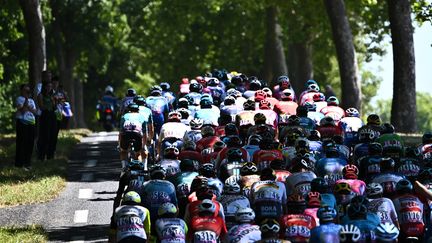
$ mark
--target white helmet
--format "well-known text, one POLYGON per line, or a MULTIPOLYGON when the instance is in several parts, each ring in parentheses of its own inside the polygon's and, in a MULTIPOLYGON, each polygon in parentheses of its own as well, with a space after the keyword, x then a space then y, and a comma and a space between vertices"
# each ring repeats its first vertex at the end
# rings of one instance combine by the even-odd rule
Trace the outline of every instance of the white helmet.
POLYGON ((356 226, 352 224, 346 224, 348 225, 343 225, 340 230, 339 235, 340 242, 355 242, 359 241, 360 237, 361 237, 361 233, 360 229, 356 226))
POLYGON ((399 234, 399 230, 397 228, 393 223, 386 222, 378 225, 379 226, 375 229, 375 233, 378 240, 386 242, 393 242, 397 239, 399 234))
POLYGON ((114 91, 113 87, 109 85, 107 87, 106 85, 105 92, 108 92, 113 93, 114 91))
POLYGON ((192 130, 198 130, 202 128, 203 124, 203 120, 198 118, 195 118, 191 120, 189 124, 192 130))
POLYGON ((246 207, 247 208, 242 208, 238 209, 235 215, 236 221, 239 223, 248 223, 252 222, 255 218, 255 214, 253 209, 246 207))
POLYGON ((382 185, 378 183, 372 182, 373 183, 369 183, 366 188, 366 193, 368 197, 373 196, 377 196, 382 195, 383 191, 383 189, 382 185))
POLYGON ((240 191, 240 187, 235 178, 234 177, 230 177, 225 180, 224 188, 223 189, 226 194, 238 194, 240 191))

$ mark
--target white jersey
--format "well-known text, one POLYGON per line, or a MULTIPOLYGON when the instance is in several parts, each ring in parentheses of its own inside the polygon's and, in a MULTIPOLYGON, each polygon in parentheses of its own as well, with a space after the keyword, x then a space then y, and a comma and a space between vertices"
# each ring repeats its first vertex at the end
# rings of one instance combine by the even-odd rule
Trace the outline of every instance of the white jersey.
POLYGON ((134 236, 144 239, 147 239, 146 231, 150 232, 150 217, 149 210, 144 207, 140 206, 123 205, 119 207, 115 210, 114 217, 114 221, 117 227, 117 242, 127 237, 134 236), (147 227, 147 229, 144 228, 147 227))
POLYGON ((186 243, 187 226, 185 222, 181 219, 177 218, 161 218, 156 220, 155 225, 156 232, 159 240, 160 240, 160 243, 186 243))
POLYGON ((163 124, 161 129, 159 138, 161 142, 162 141, 166 138, 172 138, 183 139, 184 136, 187 131, 190 131, 190 127, 182 123, 178 122, 168 122, 164 124, 163 124))
POLYGON ((309 191, 310 193, 311 186, 310 184, 312 180, 316 177, 315 173, 310 171, 306 171, 308 172, 304 172, 294 173, 288 177, 287 177, 286 181, 287 195, 292 195, 290 194, 296 193, 301 195, 305 198, 309 191))
POLYGON ((235 214, 239 209, 244 208, 250 208, 250 203, 248 198, 242 195, 227 195, 223 194, 220 198, 219 202, 223 205, 224 211, 225 216, 227 221, 232 220, 235 216, 235 214))
POLYGON ((380 219, 380 223, 384 223, 387 222, 395 224, 398 222, 398 217, 393 203, 390 199, 383 197, 381 198, 373 199, 369 199, 368 209, 370 213, 375 213, 378 217, 380 219))
POLYGON ((236 225, 234 226, 228 231, 227 240, 226 242, 231 243, 255 242, 262 240, 261 239, 261 232, 259 226, 246 223, 244 224, 236 225))

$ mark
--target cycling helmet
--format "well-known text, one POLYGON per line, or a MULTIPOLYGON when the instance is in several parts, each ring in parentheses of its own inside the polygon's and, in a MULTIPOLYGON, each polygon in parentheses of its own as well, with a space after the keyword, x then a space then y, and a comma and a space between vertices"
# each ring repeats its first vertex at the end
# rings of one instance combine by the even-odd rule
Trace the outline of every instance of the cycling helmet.
POLYGON ((150 175, 152 179, 155 178, 164 178, 166 175, 166 171, 160 164, 156 164, 152 166, 150 170, 150 175))
POLYGON ((307 102, 309 101, 305 102, 304 106, 306 107, 308 111, 316 111, 317 106, 316 105, 314 102, 307 102))
POLYGON ((228 136, 226 142, 227 147, 236 147, 238 148, 242 146, 242 142, 239 136, 235 135, 230 135, 232 136, 228 136))
POLYGON ((191 171, 197 171, 199 162, 195 160, 189 159, 182 159, 180 163, 180 169, 182 172, 191 171))
POLYGON ((198 118, 196 118, 192 119, 189 123, 189 124, 192 130, 200 130, 202 128, 203 124, 203 120, 198 118))
POLYGON ((358 117, 360 116, 359 111, 355 108, 350 108, 346 109, 345 113, 347 117, 358 117))
POLYGON ((424 144, 428 144, 432 143, 432 132, 425 132, 422 137, 422 143, 424 144))
POLYGON ((209 80, 208 78, 207 85, 213 87, 214 87, 218 86, 220 82, 219 79, 215 78, 210 78, 209 80))
POLYGON ((267 120, 266 116, 262 113, 256 113, 254 116, 254 120, 255 124, 265 124, 266 120, 267 120))
POLYGON ((320 141, 321 137, 320 132, 317 130, 312 130, 311 132, 310 130, 310 135, 308 137, 309 140, 312 141, 320 141))
POLYGON ((298 126, 300 123, 300 117, 296 115, 291 115, 288 119, 288 125, 291 126, 298 126))
POLYGON ((267 109, 271 109, 271 103, 267 100, 261 100, 259 103, 259 109, 265 110, 267 109))
POLYGON ((222 149, 226 147, 226 144, 225 143, 221 141, 217 141, 213 146, 213 150, 214 152, 218 152, 222 150, 222 149))
POLYGON ((200 213, 204 212, 209 213, 215 213, 216 209, 216 207, 213 201, 209 199, 205 199, 199 204, 198 209, 200 213))
POLYGON ((316 102, 320 102, 325 101, 325 97, 324 94, 320 93, 317 93, 313 95, 313 101, 316 102))
POLYGON ((238 148, 234 148, 236 147, 228 149, 227 154, 227 158, 229 162, 233 162, 235 161, 240 162, 242 158, 242 151, 238 148))
POLYGON ((319 86, 316 84, 310 84, 309 86, 308 84, 307 91, 310 92, 319 92, 320 90, 319 86))
POLYGON ((169 91, 170 89, 170 84, 166 82, 162 82, 160 85, 160 86, 163 92, 164 91, 169 91))
POLYGON ((199 174, 208 178, 216 177, 215 176, 215 168, 213 164, 209 163, 204 163, 206 164, 202 164, 199 169, 199 174))
POLYGON ((405 156, 411 158, 417 158, 419 157, 421 153, 419 149, 420 148, 418 148, 414 146, 408 146, 406 147, 405 148, 405 156))
POLYGON ((231 79, 231 83, 237 86, 242 84, 244 82, 243 78, 239 75, 235 75, 237 76, 233 76, 231 79))
POLYGON ((205 176, 198 175, 192 180, 191 187, 190 186, 191 190, 190 190, 191 192, 198 191, 203 191, 208 189, 208 178, 204 177, 205 176))
POLYGON ((376 239, 383 242, 393 242, 397 239, 399 235, 399 231, 397 227, 392 223, 388 222, 384 222, 386 223, 380 223, 375 230, 376 239))
POLYGON ((123 204, 126 203, 140 204, 141 203, 141 199, 139 194, 137 192, 133 191, 128 191, 123 197, 122 202, 123 204))
POLYGON ((151 87, 150 90, 150 94, 153 95, 161 95, 162 93, 162 88, 160 86, 156 85, 155 85, 151 87))
POLYGON ((359 140, 362 142, 369 142, 375 140, 375 139, 377 135, 375 131, 371 129, 365 128, 367 129, 361 129, 359 132, 359 140))
POLYGON ((146 100, 143 96, 139 95, 135 97, 134 96, 133 102, 140 106, 145 106, 146 104, 146 100))
POLYGON ((273 182, 276 178, 276 174, 275 171, 271 168, 267 167, 267 168, 262 169, 260 177, 261 181, 268 180, 272 180, 273 182))
POLYGON ((257 166, 252 162, 249 162, 245 163, 242 167, 240 171, 240 174, 243 176, 256 174, 258 171, 257 166))
POLYGON ((139 107, 138 105, 134 103, 129 103, 131 104, 128 104, 127 108, 127 112, 139 112, 139 107))
POLYGON ((334 192, 338 194, 343 194, 345 195, 350 194, 351 190, 351 189, 350 185, 346 182, 342 182, 335 184, 334 188, 334 192))
POLYGON ((273 94, 270 88, 266 87, 262 89, 267 95, 267 97, 272 97, 273 94))
POLYGON ((205 126, 201 128, 201 132, 203 137, 213 136, 215 135, 215 131, 213 127, 209 126, 205 126))
POLYGON ((203 88, 202 84, 197 82, 198 83, 191 83, 189 86, 190 93, 191 92, 201 93, 203 89, 203 88))
POLYGON ((113 93, 114 91, 113 87, 109 85, 107 87, 106 85, 105 92, 107 93, 110 92, 108 93, 113 93))
POLYGON ((235 216, 236 222, 239 223, 249 223, 253 222, 255 218, 255 214, 254 210, 248 207, 244 208, 239 208, 236 213, 235 216))
POLYGON ((335 126, 335 122, 333 118, 329 116, 327 116, 323 118, 320 121, 320 126, 335 126))
POLYGON ((328 187, 329 187, 327 182, 324 178, 320 177, 315 177, 311 182, 311 191, 316 192, 322 193, 326 193, 328 191, 328 187))
POLYGON ((200 103, 201 108, 207 108, 212 107, 213 103, 210 99, 205 99, 201 98, 200 103))
POLYGON ((262 140, 262 137, 259 135, 255 134, 250 136, 249 135, 248 141, 248 145, 259 145, 261 140, 262 140))
POLYGON ((132 88, 129 88, 126 93, 126 96, 129 97, 134 97, 138 94, 136 94, 136 90, 132 88))
POLYGON ((309 86, 309 85, 313 84, 318 85, 318 84, 315 80, 309 79, 311 80, 306 81, 305 86, 306 90, 309 86))
POLYGON ((325 222, 330 222, 335 220, 337 215, 337 211, 332 207, 326 205, 321 207, 320 207, 317 212, 317 215, 320 221, 320 223, 325 222))
POLYGON ((228 89, 226 93, 227 96, 237 97, 237 90, 233 88, 229 89, 228 89))
POLYGON ((380 197, 383 193, 383 189, 382 185, 378 183, 373 182, 368 184, 367 183, 366 190, 366 195, 369 197, 380 197))
POLYGON ((361 233, 360 229, 356 226, 352 224, 348 225, 342 225, 342 226, 339 232, 339 238, 340 242, 358 242, 360 239, 362 234, 361 233))
POLYGON ((180 122, 182 117, 180 113, 181 112, 174 111, 172 113, 171 111, 168 115, 168 121, 173 122, 180 122))
POLYGON ((236 100, 235 97, 231 96, 227 96, 224 100, 224 104, 225 106, 234 105, 236 100))
POLYGON ((285 75, 281 75, 283 76, 279 76, 277 79, 278 84, 280 85, 282 81, 289 81, 289 77, 285 75))
POLYGON ((230 177, 225 180, 223 191, 227 194, 236 194, 240 193, 240 187, 236 180, 232 177, 230 177))
POLYGON ((369 201, 366 197, 362 195, 358 195, 351 199, 350 205, 365 205, 367 207, 369 203, 369 201))
POLYGON ((257 80, 252 80, 249 85, 249 90, 255 91, 261 89, 261 82, 260 82, 257 80))
POLYGON ((383 148, 381 144, 377 142, 373 142, 368 144, 368 150, 369 154, 376 155, 381 154, 383 152, 383 148))
POLYGON ((327 100, 327 105, 332 106, 338 106, 339 104, 339 100, 334 96, 330 96, 327 100))
POLYGON ((263 91, 261 90, 257 90, 255 93, 255 102, 259 102, 266 99, 267 98, 267 94, 263 91))
POLYGON ((247 100, 247 101, 243 103, 243 106, 244 110, 255 110, 255 102, 251 100, 247 100))
POLYGON ((396 183, 396 192, 400 194, 407 193, 411 193, 413 189, 413 186, 411 182, 407 179, 402 179, 396 183))
POLYGON ((367 213, 367 206, 364 204, 354 203, 350 203, 348 206, 347 211, 348 217, 351 219, 355 219, 362 218, 366 217, 367 213))
POLYGON ((177 158, 179 154, 179 149, 175 146, 172 145, 164 149, 164 158, 177 158))
POLYGON ((178 102, 178 107, 185 108, 187 109, 190 103, 189 103, 188 99, 187 99, 183 97, 179 99, 178 102))
POLYGON ((188 119, 189 115, 190 115, 190 111, 188 109, 184 108, 177 108, 179 109, 175 110, 181 114, 181 118, 184 119, 188 119))
POLYGON ((284 89, 281 94, 281 100, 286 101, 292 101, 294 100, 293 95, 293 93, 291 89, 284 89))
POLYGON ((313 191, 309 192, 308 193, 306 198, 307 204, 310 207, 320 207, 321 201, 321 197, 319 192, 311 192, 313 191))
POLYGON ((382 126, 383 128, 381 133, 384 134, 391 134, 395 133, 395 129, 393 125, 389 123, 384 123, 382 126))
POLYGON ((351 164, 347 164, 349 165, 345 165, 342 171, 343 175, 344 175, 344 179, 357 179, 358 177, 359 172, 358 168, 355 165, 351 164))
POLYGON ((393 159, 389 157, 386 157, 381 159, 380 164, 381 172, 388 170, 394 170, 395 165, 395 161, 393 159))
POLYGON ((227 136, 234 135, 238 135, 238 131, 237 126, 233 123, 230 123, 226 124, 224 129, 226 137, 227 136))
POLYGON ((432 181, 432 168, 424 168, 418 175, 417 180, 418 178, 418 181, 424 184, 429 183, 432 181))
POLYGON ((142 162, 138 160, 131 160, 128 164, 128 169, 133 171, 142 170, 144 169, 144 165, 143 162, 142 162))
POLYGON ((265 219, 261 222, 260 227, 261 232, 265 234, 268 233, 278 233, 280 230, 280 226, 278 222, 274 219, 267 218, 269 219, 265 219))
POLYGON ((176 215, 177 213, 177 207, 173 204, 169 202, 166 202, 159 206, 158 211, 158 216, 171 215, 176 215))
POLYGON ((379 126, 381 125, 381 121, 380 117, 376 114, 370 114, 367 118, 367 124, 370 124, 379 126))

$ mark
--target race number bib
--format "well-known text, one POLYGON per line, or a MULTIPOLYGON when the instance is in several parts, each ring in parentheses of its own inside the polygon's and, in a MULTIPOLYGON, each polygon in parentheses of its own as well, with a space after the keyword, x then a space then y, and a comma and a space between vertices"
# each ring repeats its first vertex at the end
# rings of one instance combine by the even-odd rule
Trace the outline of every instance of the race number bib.
POLYGON ((287 237, 297 237, 299 236, 309 238, 310 236, 310 229, 304 226, 298 225, 294 225, 286 228, 285 235, 287 237))
POLYGON ((194 243, 217 243, 217 240, 218 238, 215 232, 211 231, 200 231, 194 233, 194 243))

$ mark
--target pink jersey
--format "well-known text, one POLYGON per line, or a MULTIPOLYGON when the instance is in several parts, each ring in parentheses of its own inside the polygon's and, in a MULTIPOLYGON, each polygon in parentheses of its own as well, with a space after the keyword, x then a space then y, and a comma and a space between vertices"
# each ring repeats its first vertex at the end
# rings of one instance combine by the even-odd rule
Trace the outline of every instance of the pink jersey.
POLYGON ((341 107, 337 106, 328 106, 323 108, 319 111, 322 113, 326 116, 330 116, 331 117, 336 121, 338 122, 339 121, 345 116, 345 112, 341 107))
POLYGON ((344 182, 350 185, 351 191, 358 195, 364 195, 366 189, 366 185, 364 181, 355 179, 342 179, 337 181, 336 180, 336 184, 338 184, 344 182))

